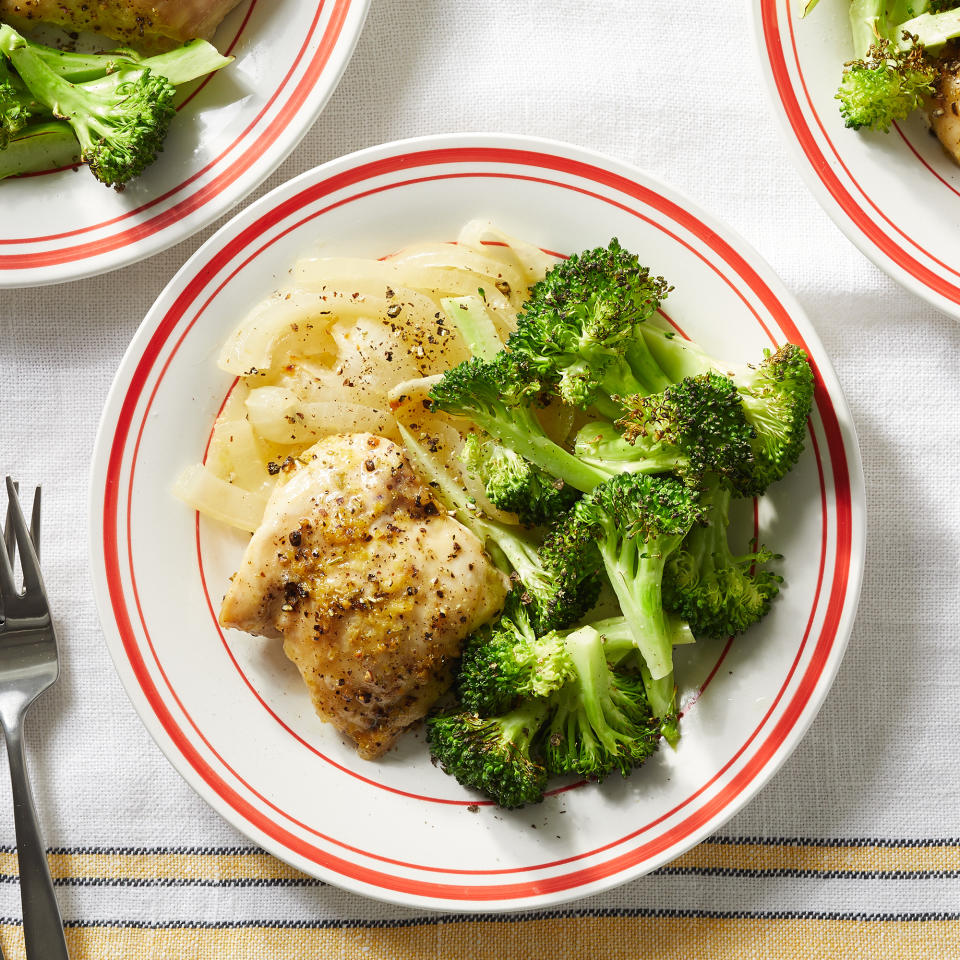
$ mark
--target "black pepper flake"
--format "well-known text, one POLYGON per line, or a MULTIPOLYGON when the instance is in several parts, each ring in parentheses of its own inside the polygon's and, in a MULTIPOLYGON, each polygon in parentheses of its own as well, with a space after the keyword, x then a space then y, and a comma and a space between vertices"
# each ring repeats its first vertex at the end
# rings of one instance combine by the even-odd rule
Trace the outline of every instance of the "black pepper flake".
POLYGON ((281 465, 273 461, 269 461, 267 465, 268 475, 274 476, 279 473, 281 469, 281 465))
POLYGON ((288 537, 289 542, 292 546, 297 547, 301 545, 302 539, 302 535, 300 530, 291 531, 288 537))
POLYGON ((398 317, 401 312, 402 308, 402 304, 392 304, 386 309, 387 316, 392 319, 398 317))
POLYGON ((367 459, 364 463, 365 469, 369 472, 373 472, 375 469, 375 462, 371 459, 367 459))

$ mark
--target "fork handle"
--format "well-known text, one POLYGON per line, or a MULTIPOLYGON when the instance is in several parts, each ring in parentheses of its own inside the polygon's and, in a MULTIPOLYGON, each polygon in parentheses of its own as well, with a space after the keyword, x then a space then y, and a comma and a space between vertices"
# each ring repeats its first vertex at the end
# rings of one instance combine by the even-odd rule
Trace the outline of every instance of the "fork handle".
POLYGON ((28 778, 24 753, 21 724, 4 724, 4 731, 10 765, 19 869, 25 946, 27 960, 69 960, 61 918, 52 883, 28 778))

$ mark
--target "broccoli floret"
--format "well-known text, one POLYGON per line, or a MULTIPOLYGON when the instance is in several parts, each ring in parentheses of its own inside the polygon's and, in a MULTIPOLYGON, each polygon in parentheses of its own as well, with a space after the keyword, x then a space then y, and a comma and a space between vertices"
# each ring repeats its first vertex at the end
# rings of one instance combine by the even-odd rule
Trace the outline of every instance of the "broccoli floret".
POLYGON ((770 484, 783 477, 796 463, 803 450, 808 418, 812 407, 815 387, 813 373, 805 351, 793 344, 785 344, 772 353, 766 350, 764 361, 734 377, 748 421, 757 433, 752 443, 753 460, 748 483, 738 485, 742 495, 761 495, 770 484))
POLYGON ((752 462, 746 474, 737 481, 737 491, 742 495, 761 495, 769 484, 783 477, 797 461, 803 449, 807 420, 812 406, 815 384, 812 370, 805 351, 794 344, 785 344, 773 352, 766 350, 760 364, 733 369, 710 357, 694 342, 677 337, 673 332, 654 324, 647 324, 641 331, 660 367, 675 381, 712 372, 728 376, 737 388, 747 421, 756 433, 751 441, 752 462))
POLYGON ((711 372, 681 380, 659 394, 622 398, 627 412, 615 423, 624 433, 607 423, 586 424, 578 433, 574 451, 579 458, 610 475, 623 472, 656 473, 674 472, 693 485, 698 485, 705 474, 711 472, 742 481, 750 469, 755 431, 747 421, 741 397, 731 380, 711 372))
POLYGON ((907 52, 898 51, 888 40, 880 38, 870 48, 866 57, 846 64, 836 97, 840 102, 840 112, 847 127, 854 129, 866 128, 887 132, 894 121, 903 119, 923 105, 924 98, 932 94, 937 71, 925 58, 921 48, 914 46, 907 52))
MULTIPOLYGON (((635 328, 654 313, 670 289, 661 277, 651 277, 649 270, 613 238, 607 248, 598 248, 574 255, 550 269, 543 280, 533 286, 508 342, 508 349, 526 362, 533 376, 556 390, 566 403, 583 408, 593 405, 610 420, 619 415, 619 406, 613 396, 652 392, 666 385, 663 381, 650 385, 639 380, 626 355, 630 347, 638 347, 635 328)), ((636 365, 643 366, 639 355, 636 365)))
MULTIPOLYGON (((480 715, 494 715, 508 711, 519 698, 548 696, 574 677, 575 671, 566 646, 566 638, 580 627, 537 634, 527 606, 520 601, 519 591, 515 589, 508 597, 499 620, 480 628, 465 643, 457 681, 457 692, 462 705, 480 715)), ((604 656, 611 666, 621 666, 626 670, 636 670, 636 649, 631 628, 623 616, 594 621, 589 625, 601 636, 604 656)), ((692 642, 688 625, 677 617, 668 617, 673 644, 692 642)))
POLYGON ((579 496, 579 492, 559 479, 552 477, 510 449, 489 438, 483 439, 474 432, 467 437, 461 456, 462 463, 483 481, 488 498, 497 508, 517 514, 522 523, 535 525, 548 523, 570 509, 579 496))
POLYGON ((174 101, 175 87, 164 77, 156 75, 142 66, 122 67, 116 72, 97 80, 74 84, 62 78, 35 53, 25 39, 7 25, 0 25, 0 51, 7 56, 31 94, 57 117, 66 120, 72 128, 80 145, 81 157, 98 179, 107 185, 120 187, 143 171, 154 160, 161 149, 170 122, 175 114, 174 101))
POLYGON ((581 491, 589 491, 608 475, 584 463, 548 437, 537 419, 531 406, 539 390, 538 381, 513 354, 499 353, 492 362, 475 358, 465 361, 445 373, 429 393, 431 408, 469 419, 502 444, 548 473, 581 491))
MULTIPOLYGON (((485 792, 503 806, 514 807, 542 799, 547 773, 572 774, 599 781, 615 769, 626 775, 656 751, 662 724, 653 718, 647 702, 643 677, 620 666, 635 649, 621 617, 568 631, 551 633, 537 640, 527 622, 519 626, 520 636, 492 640, 488 651, 468 677, 482 709, 491 708, 493 717, 480 716, 468 709, 434 715, 427 720, 428 742, 444 769, 463 784, 485 792), (481 675, 484 664, 502 672, 502 684, 487 682, 481 675), (524 692, 507 694, 512 679, 524 692), (542 688, 532 689, 532 677, 545 682, 542 688)), ((513 610, 522 617, 522 606, 513 610)))
POLYGON ((572 677, 573 669, 560 633, 552 631, 538 637, 527 606, 523 604, 520 589, 516 588, 508 595, 500 620, 482 627, 470 637, 464 647, 457 683, 457 689, 460 701, 467 709, 479 714, 494 715, 508 711, 520 697, 544 697, 556 690, 572 677))
POLYGON ((404 426, 399 427, 400 432, 410 457, 421 474, 436 488, 436 492, 462 523, 469 528, 523 587, 521 598, 530 608, 530 616, 538 633, 567 626, 581 618, 596 603, 602 583, 595 571, 577 564, 576 558, 557 557, 548 562, 541 556, 538 546, 519 530, 480 514, 465 492, 442 466, 437 463, 404 426))
POLYGON ((681 545, 667 560, 663 584, 664 605, 687 621, 695 634, 724 639, 741 633, 766 615, 783 579, 763 566, 778 557, 764 547, 740 556, 733 555, 728 542, 728 515, 732 492, 730 485, 717 479, 700 498, 705 511, 704 523, 694 526, 681 545))
POLYGON ((549 773, 572 774, 599 781, 614 769, 626 776, 656 751, 660 735, 658 722, 654 720, 647 702, 642 677, 610 667, 606 658, 601 634, 590 625, 565 635, 564 644, 573 668, 573 677, 554 696, 555 707, 544 729, 544 757, 549 773))
POLYGON ((702 513, 696 497, 690 488, 671 477, 621 474, 605 482, 577 503, 569 515, 554 528, 541 549, 548 563, 566 557, 568 563, 605 570, 650 676, 646 694, 655 715, 669 721, 675 712, 672 655, 672 630, 662 603, 662 582, 665 564, 702 513))
MULTIPOLYGON (((68 122, 79 145, 81 158, 101 182, 120 189, 153 162, 161 149, 174 112, 175 83, 201 76, 230 62, 205 41, 195 41, 169 53, 140 62, 126 53, 97 56, 66 54, 27 40, 9 26, 0 24, 0 53, 7 57, 29 94, 46 113, 68 122), (93 76, 80 82, 72 82, 67 76, 93 76)), ((0 101, 4 99, 1 79, 0 101)), ((0 102, 0 116, 5 112, 0 102)))
POLYGON ((462 785, 480 791, 494 799, 500 806, 512 808, 542 801, 547 780, 547 772, 540 757, 531 751, 551 708, 547 700, 530 699, 522 702, 512 711, 496 717, 482 718, 466 711, 435 714, 426 720, 427 740, 433 755, 447 773, 454 776, 462 785))

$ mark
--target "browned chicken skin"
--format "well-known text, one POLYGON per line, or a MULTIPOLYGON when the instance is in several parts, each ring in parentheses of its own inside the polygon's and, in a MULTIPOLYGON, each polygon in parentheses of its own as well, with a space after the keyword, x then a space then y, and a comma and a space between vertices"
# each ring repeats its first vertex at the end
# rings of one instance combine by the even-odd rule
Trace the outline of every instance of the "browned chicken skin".
POLYGON ((8 20, 16 26, 22 26, 30 21, 50 23, 74 31, 93 31, 137 48, 145 43, 149 47, 169 46, 196 38, 208 39, 223 19, 241 0, 0 0, 0 20, 8 20))
POLYGON ((960 57, 955 56, 944 60, 941 75, 936 86, 935 96, 931 98, 929 116, 931 128, 956 163, 960 164, 960 57))
POLYGON ((285 653, 297 666, 310 691, 318 714, 356 741, 359 755, 370 760, 382 754, 405 728, 422 717, 449 686, 462 640, 501 609, 507 587, 507 579, 492 566, 476 537, 439 507, 428 488, 418 481, 401 446, 366 433, 328 437, 306 451, 277 486, 222 604, 220 623, 265 636, 283 636, 285 653))

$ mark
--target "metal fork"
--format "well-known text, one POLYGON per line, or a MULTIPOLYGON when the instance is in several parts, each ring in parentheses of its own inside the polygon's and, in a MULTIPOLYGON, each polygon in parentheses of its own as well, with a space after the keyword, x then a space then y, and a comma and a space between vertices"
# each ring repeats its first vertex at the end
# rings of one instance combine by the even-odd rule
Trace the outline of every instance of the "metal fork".
POLYGON ((59 678, 57 643, 39 565, 40 487, 36 489, 29 529, 19 505, 17 485, 7 476, 6 483, 8 506, 0 559, 0 714, 10 764, 21 891, 24 939, 27 960, 68 960, 65 938, 29 784, 25 760, 22 731, 24 717, 31 704, 59 678), (24 588, 18 590, 14 577, 14 561, 19 551, 24 588))

